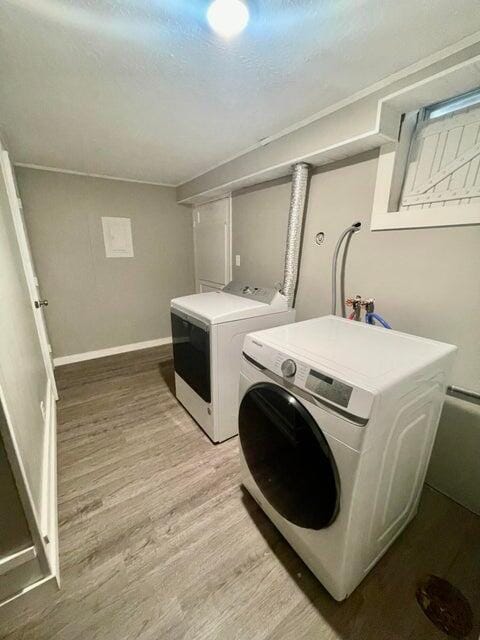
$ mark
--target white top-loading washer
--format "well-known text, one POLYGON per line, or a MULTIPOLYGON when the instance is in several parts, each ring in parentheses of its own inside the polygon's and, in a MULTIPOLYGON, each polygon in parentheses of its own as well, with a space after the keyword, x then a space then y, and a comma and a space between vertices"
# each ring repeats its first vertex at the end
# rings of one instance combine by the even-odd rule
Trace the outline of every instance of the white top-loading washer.
POLYGON ((240 379, 239 433, 243 483, 286 538, 334 597, 340 601, 349 595, 415 514, 435 435, 456 347, 449 345, 331 316, 249 334, 245 340, 240 379))
POLYGON ((244 337, 248 332, 293 322, 295 317, 295 310, 289 309, 286 298, 273 288, 251 286, 233 281, 221 291, 201 293, 173 299, 171 305, 172 334, 174 355, 176 396, 214 442, 220 442, 238 433, 238 385, 241 354, 244 337))

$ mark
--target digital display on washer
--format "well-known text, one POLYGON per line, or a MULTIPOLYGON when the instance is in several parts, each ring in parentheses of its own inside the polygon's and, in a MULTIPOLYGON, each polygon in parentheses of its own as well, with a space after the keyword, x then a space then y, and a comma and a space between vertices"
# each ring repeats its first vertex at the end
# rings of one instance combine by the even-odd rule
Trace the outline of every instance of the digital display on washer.
POLYGON ((353 388, 339 381, 314 370, 310 370, 306 382, 306 388, 314 393, 343 407, 348 407, 353 388))

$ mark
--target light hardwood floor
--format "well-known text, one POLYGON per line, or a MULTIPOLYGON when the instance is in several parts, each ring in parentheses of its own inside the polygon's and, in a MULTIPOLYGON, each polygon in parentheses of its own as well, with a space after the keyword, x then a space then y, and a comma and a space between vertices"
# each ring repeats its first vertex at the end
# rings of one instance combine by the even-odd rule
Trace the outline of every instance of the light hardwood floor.
POLYGON ((422 614, 415 600, 416 581, 430 573, 445 577, 462 590, 475 610, 475 628, 470 638, 479 637, 480 567, 480 519, 438 493, 425 488, 419 515, 353 595, 342 604, 334 602, 240 486, 236 438, 214 447, 172 395, 173 374, 170 349, 165 347, 62 367, 57 370, 61 399, 59 403, 59 503, 62 588, 57 592, 43 592, 0 611, 0 636, 9 640, 203 640, 314 640, 419 640, 447 638, 422 614))

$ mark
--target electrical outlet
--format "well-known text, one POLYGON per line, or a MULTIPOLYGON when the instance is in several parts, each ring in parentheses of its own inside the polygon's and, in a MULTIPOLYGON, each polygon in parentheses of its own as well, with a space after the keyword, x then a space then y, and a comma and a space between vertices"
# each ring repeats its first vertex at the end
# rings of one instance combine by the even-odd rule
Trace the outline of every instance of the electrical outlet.
POLYGON ((240 255, 236 255, 235 258, 235 264, 238 268, 239 267, 241 263, 241 259, 240 255))

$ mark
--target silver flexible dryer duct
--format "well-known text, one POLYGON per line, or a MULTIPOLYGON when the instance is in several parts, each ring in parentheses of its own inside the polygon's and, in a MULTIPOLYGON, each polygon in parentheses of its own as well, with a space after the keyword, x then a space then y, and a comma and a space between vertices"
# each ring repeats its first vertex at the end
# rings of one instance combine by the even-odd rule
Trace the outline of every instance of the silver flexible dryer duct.
POLYGON ((346 254, 351 238, 354 233, 359 231, 362 223, 358 222, 353 224, 343 231, 338 240, 334 250, 332 262, 332 299, 331 314, 336 316, 337 300, 337 267, 338 255, 344 240, 348 236, 344 252, 344 258, 342 266, 341 279, 342 314, 343 318, 346 316, 345 303, 345 286, 344 282, 345 274, 345 268, 346 254))
POLYGON ((287 240, 284 269, 284 281, 282 291, 287 298, 289 307, 293 307, 295 303, 296 292, 298 283, 298 278, 305 207, 309 175, 310 165, 306 163, 300 162, 293 166, 290 208, 289 212, 287 240))

